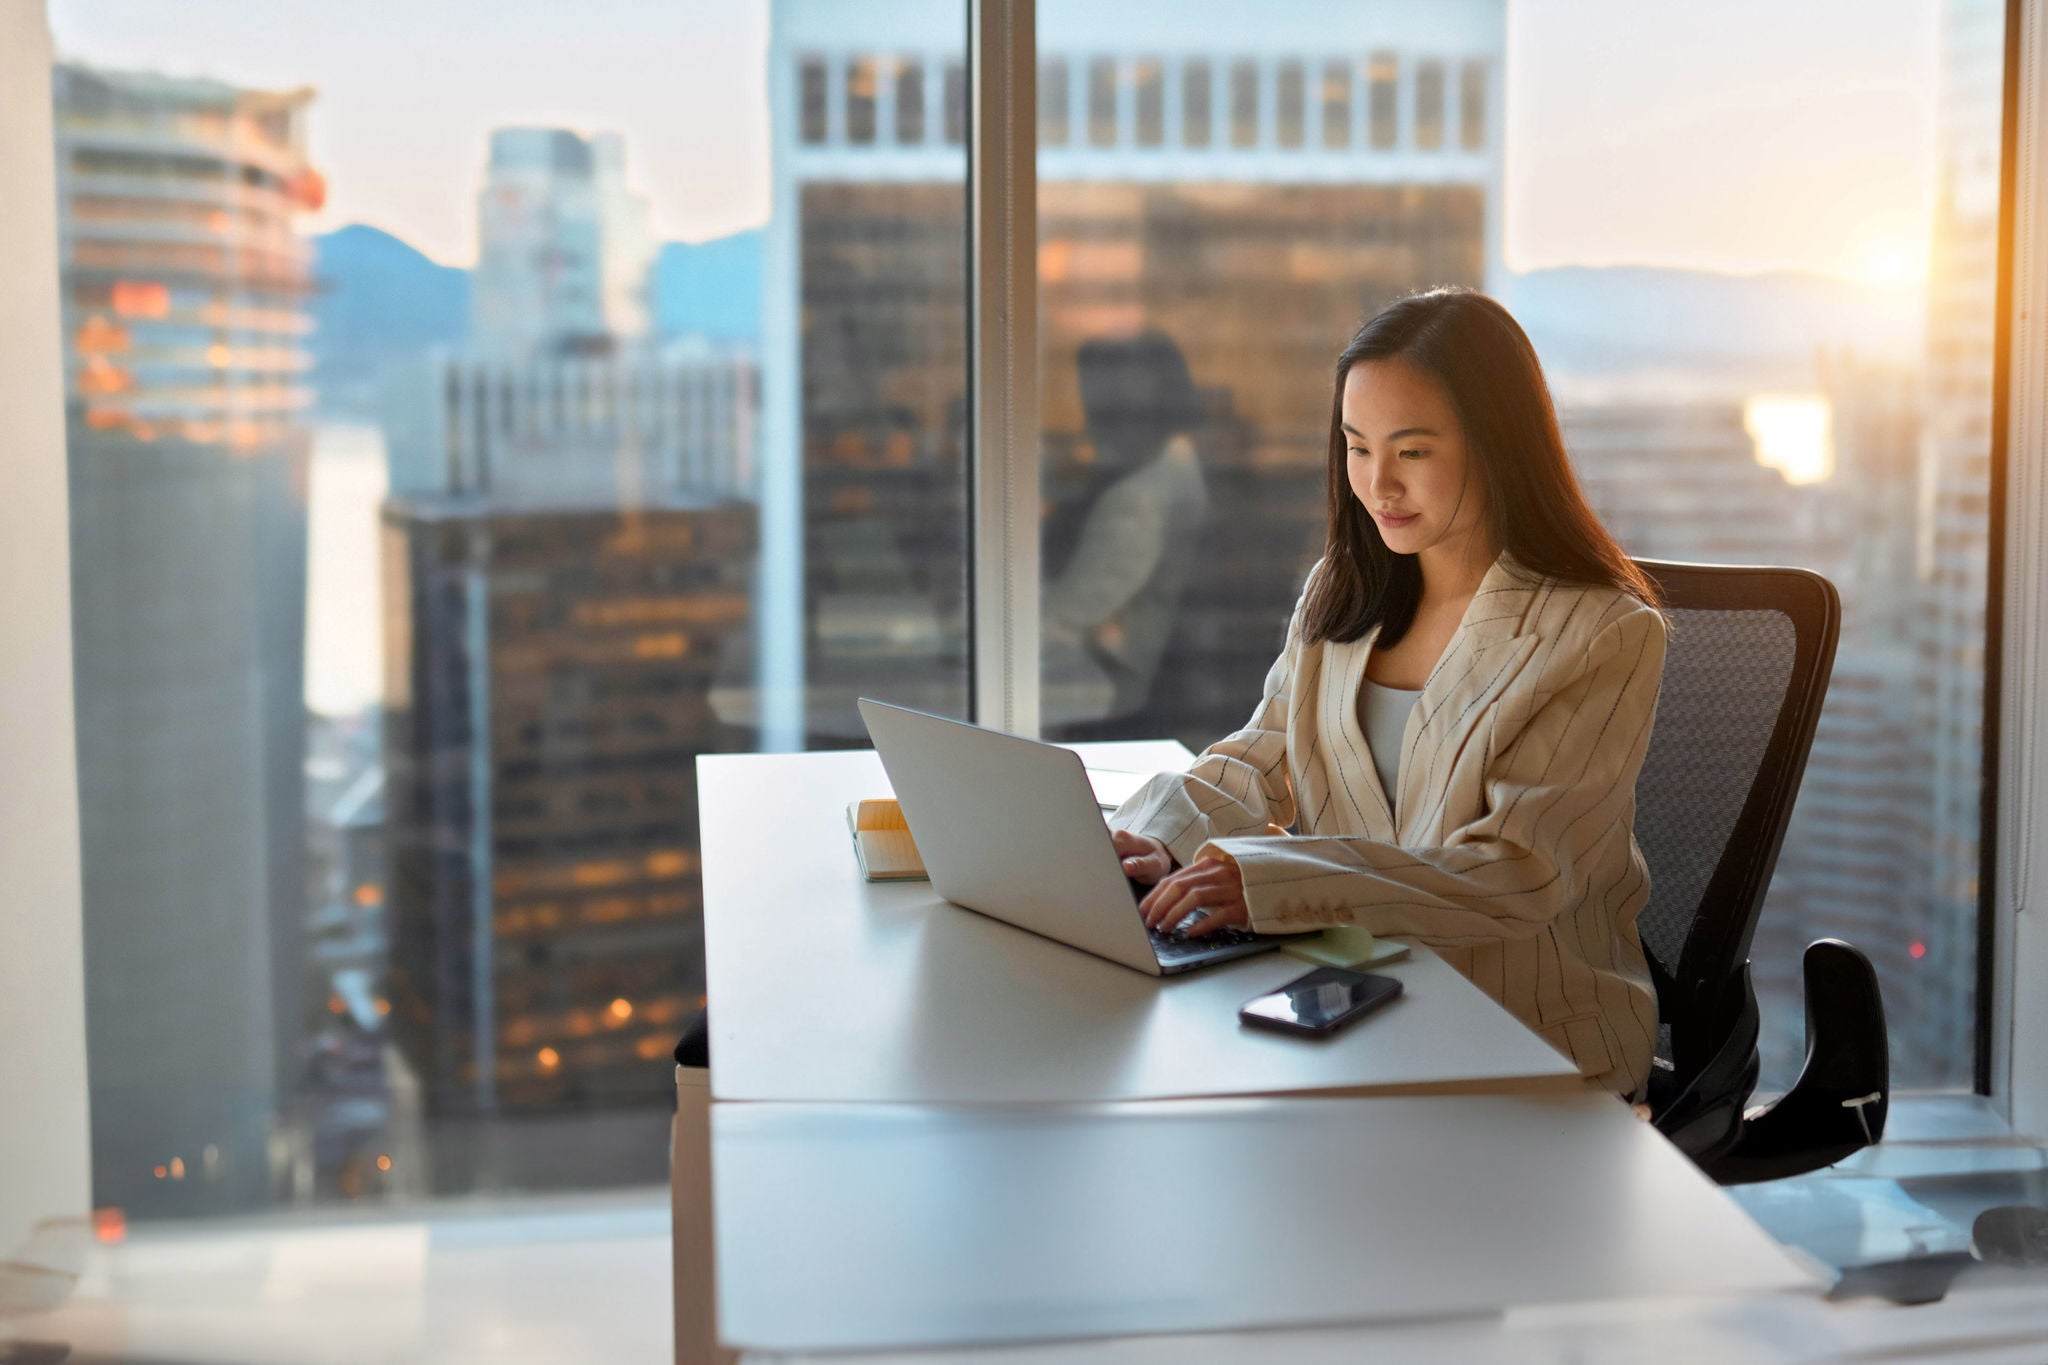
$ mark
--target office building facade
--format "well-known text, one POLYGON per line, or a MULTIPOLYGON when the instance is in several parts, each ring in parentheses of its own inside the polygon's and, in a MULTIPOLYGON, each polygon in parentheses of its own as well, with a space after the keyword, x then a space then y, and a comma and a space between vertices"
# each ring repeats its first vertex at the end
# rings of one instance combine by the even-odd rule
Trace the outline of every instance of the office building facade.
POLYGON ((460 1122, 658 1102, 668 1082, 660 1061, 701 999, 702 964, 694 762, 700 753, 753 747, 746 712, 756 519, 751 501, 760 382, 752 359, 699 346, 655 349, 634 309, 598 305, 610 280, 644 280, 650 255, 614 230, 623 151, 617 141, 543 129, 495 133, 483 201, 502 216, 481 223, 477 335, 471 352, 429 358, 388 376, 385 400, 391 495, 382 515, 386 627, 385 794, 391 1028, 427 1118, 443 1121, 429 1158, 452 1168, 500 1143, 490 1130, 460 1122), (526 270, 536 261, 572 258, 577 277, 526 270))
POLYGON ((694 766, 698 753, 748 747, 746 733, 724 725, 711 705, 727 636, 745 629, 754 545, 752 506, 665 490, 633 506, 518 506, 479 496, 393 498, 384 512, 388 679, 385 737, 391 1023, 431 1115, 468 1115, 658 1102, 668 1085, 665 1057, 686 1015, 701 1004, 701 932, 694 766))
POLYGON ((302 1067, 303 668, 306 529, 308 255, 292 224, 324 194, 304 148, 309 91, 279 92, 66 65, 55 72, 67 391, 74 618, 95 1200, 145 1215, 214 1212, 263 1205, 288 1158, 291 1098, 302 1067))
MULTIPOLYGON (((1278 645, 1278 626, 1317 545, 1331 360, 1357 324, 1394 296, 1433 284, 1482 285, 1500 272, 1500 101, 1505 19, 1499 3, 1475 0, 1421 13, 1290 4, 1205 17, 1198 36, 1167 6, 1043 5, 1038 14, 1040 328, 1046 495, 1055 515, 1099 483, 1075 374, 1083 343, 1145 329, 1167 335, 1185 355, 1207 419, 1198 444, 1213 505, 1231 508, 1179 621, 1164 676, 1184 680, 1122 723, 1204 742, 1236 723, 1278 645)), ((860 690, 893 687, 910 703, 958 713, 965 708, 964 541, 964 499, 966 81, 958 9, 934 2, 859 7, 781 0, 771 9, 770 94, 774 176, 764 279, 761 675, 767 735, 777 744, 859 742, 851 701, 860 690)))

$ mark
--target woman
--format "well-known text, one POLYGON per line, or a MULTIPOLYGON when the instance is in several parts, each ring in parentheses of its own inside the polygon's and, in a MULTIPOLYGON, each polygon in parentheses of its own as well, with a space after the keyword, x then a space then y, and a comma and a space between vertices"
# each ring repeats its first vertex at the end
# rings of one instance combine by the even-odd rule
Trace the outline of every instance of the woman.
POLYGON ((1364 326, 1340 355, 1329 451, 1329 531, 1250 724, 1206 751, 1187 773, 1157 776, 1110 819, 1126 874, 1155 885, 1140 905, 1149 925, 1199 934, 1237 925, 1280 934, 1344 923, 1426 944, 1609 1089, 1632 1098, 1644 1091, 1656 1032, 1655 1002, 1634 922, 1648 898, 1648 872, 1633 839, 1634 787, 1653 719, 1667 633, 1651 586, 1590 511, 1572 473, 1537 357, 1521 329, 1498 303, 1470 291, 1440 290, 1399 301, 1364 326))

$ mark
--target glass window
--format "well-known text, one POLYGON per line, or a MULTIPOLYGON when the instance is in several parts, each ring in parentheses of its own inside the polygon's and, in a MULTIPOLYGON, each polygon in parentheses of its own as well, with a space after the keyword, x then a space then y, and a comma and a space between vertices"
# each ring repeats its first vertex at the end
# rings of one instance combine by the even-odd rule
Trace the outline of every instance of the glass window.
POLYGON ((1259 124, 1260 63, 1255 59, 1241 59, 1230 63, 1230 82, 1231 145, 1235 147, 1244 148, 1256 146, 1259 140, 1259 124))
POLYGON ((704 995, 696 756, 737 750, 865 745, 854 701, 871 694, 956 717, 967 710, 965 8, 864 15, 859 47, 819 8, 777 4, 767 35, 714 7, 507 11, 413 72, 360 45, 348 11, 213 6, 155 30, 152 72, 125 72, 134 18, 111 0, 81 0, 62 16, 67 54, 53 81, 61 247, 94 1199, 140 1222, 307 1204, 664 1180, 672 1047, 704 995), (252 24, 322 61, 261 90, 234 85, 252 24), (525 58, 586 43, 593 26, 622 32, 597 93, 525 58), (943 141, 930 126, 922 80, 943 62, 943 141), (542 125, 545 108, 573 108, 588 125, 542 125))
POLYGON ((1424 61, 1417 65, 1415 73, 1415 146, 1425 150, 1437 150, 1443 146, 1445 113, 1445 72, 1443 64, 1437 61, 1424 61))
POLYGON ((1398 141, 1398 60, 1392 53, 1380 52, 1373 55, 1368 63, 1369 119, 1369 138, 1372 148, 1383 150, 1395 147, 1398 141))
POLYGON ((1049 58, 1041 61, 1039 76, 1039 138, 1041 145, 1053 147, 1066 146, 1070 136, 1070 93, 1069 64, 1064 58, 1049 58))
MULTIPOLYGON (((1064 158, 1038 183, 1043 482, 1040 696, 1045 733, 1062 740, 1173 735, 1199 751, 1250 716, 1305 573, 1322 550, 1330 361, 1361 320, 1400 295, 1443 284, 1485 289, 1508 303, 1544 359, 1582 486, 1626 550, 1651 558, 1810 565, 1839 585, 1846 608, 1834 682, 1752 955, 1763 1011, 1766 1088, 1790 1082, 1802 1047, 1800 952, 1811 938, 1838 934, 1871 953, 1887 996, 1898 1085, 1970 1084, 1976 983, 1976 905, 2002 8, 1985 0, 1945 8, 1934 65, 1915 24, 1789 26, 1768 45, 1651 15, 1622 29, 1540 6, 1508 41, 1506 20, 1430 28, 1434 7, 1332 6, 1309 20, 1263 15, 1257 51, 1220 48, 1232 147, 1260 148, 1258 69, 1274 67, 1272 151, 1233 155, 1228 182, 1169 158, 1064 158), (1364 143, 1429 156, 1305 157, 1282 151, 1302 125, 1304 53, 1362 53, 1364 143), (1870 91, 1853 131, 1805 95, 1818 84, 1870 91), (1486 150, 1504 118, 1522 147, 1513 176, 1497 156, 1440 157, 1432 149, 1486 150), (1627 176, 1629 214, 1613 213, 1615 176, 1627 176), (1488 86, 1518 102, 1490 109, 1488 86)), ((1319 146, 1348 123, 1349 83, 1317 58, 1319 146)), ((1041 8, 1044 41, 1108 44, 1097 15, 1080 34, 1041 8)), ((1205 94, 1189 64, 1183 120, 1205 94)), ((1157 36, 1132 23, 1128 51, 1147 52, 1157 36)))
POLYGON ((1156 147, 1163 143, 1165 118, 1163 66, 1155 57, 1135 62, 1132 70, 1135 101, 1135 141, 1139 146, 1156 147))
POLYGON ((872 144, 876 138, 878 79, 878 63, 875 58, 864 56, 848 61, 846 68, 846 136, 848 142, 859 145, 872 144))
POLYGON ((823 144, 829 136, 828 115, 829 99, 827 87, 828 75, 825 62, 812 58, 799 62, 799 103, 800 141, 806 144, 823 144))
POLYGON ((1306 83, 1304 65, 1300 60, 1289 59, 1281 62, 1276 72, 1277 140, 1282 147, 1301 147, 1305 139, 1306 111, 1306 83))
POLYGON ((1352 101, 1353 79, 1350 64, 1340 60, 1324 62, 1321 79, 1322 137, 1323 145, 1335 149, 1347 148, 1352 142, 1352 101))
POLYGON ((1468 61, 1462 64, 1460 83, 1460 146, 1466 150, 1481 150, 1486 144, 1486 123, 1488 67, 1484 61, 1468 61))
POLYGON ((907 146, 924 143, 926 133, 925 66, 917 58, 902 58, 896 64, 895 95, 895 121, 896 141, 907 146))
POLYGON ((1109 58, 1094 58, 1088 64, 1088 118, 1089 140, 1092 145, 1102 147, 1115 145, 1118 138, 1118 80, 1117 61, 1109 58))
POLYGON ((1183 144, 1190 148, 1206 148, 1211 144, 1213 109, 1213 68, 1209 61, 1200 58, 1187 61, 1183 69, 1182 99, 1183 103, 1183 144))

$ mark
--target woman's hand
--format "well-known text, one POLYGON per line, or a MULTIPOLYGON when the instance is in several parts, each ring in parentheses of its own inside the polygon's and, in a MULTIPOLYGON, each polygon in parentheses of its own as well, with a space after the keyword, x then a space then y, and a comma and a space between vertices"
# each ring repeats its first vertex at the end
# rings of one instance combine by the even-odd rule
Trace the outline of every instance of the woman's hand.
POLYGON ((1141 902, 1139 907, 1149 929, 1168 931, 1188 916, 1202 910, 1207 913, 1186 929, 1187 936, 1196 937, 1229 927, 1248 926, 1249 914, 1241 870, 1234 861, 1211 857, 1166 875, 1141 902))
POLYGON ((1173 870, 1172 855, 1163 842, 1156 838, 1122 830, 1111 830, 1111 836, 1123 873, 1131 879, 1148 884, 1157 884, 1173 870))

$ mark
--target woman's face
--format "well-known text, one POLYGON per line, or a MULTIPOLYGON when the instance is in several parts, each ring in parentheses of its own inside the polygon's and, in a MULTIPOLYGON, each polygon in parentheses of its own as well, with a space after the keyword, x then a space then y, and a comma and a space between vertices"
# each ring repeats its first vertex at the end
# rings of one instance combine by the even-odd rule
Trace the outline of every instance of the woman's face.
POLYGON ((1434 379, 1400 359, 1354 363, 1347 374, 1342 395, 1341 422, 1347 449, 1347 478, 1354 495, 1372 517, 1389 549, 1397 554, 1444 553, 1444 557, 1482 557, 1487 536, 1483 488, 1446 390, 1434 379))

